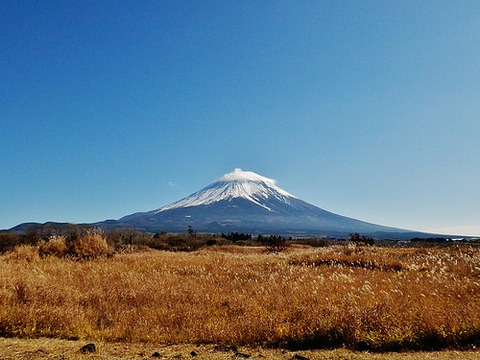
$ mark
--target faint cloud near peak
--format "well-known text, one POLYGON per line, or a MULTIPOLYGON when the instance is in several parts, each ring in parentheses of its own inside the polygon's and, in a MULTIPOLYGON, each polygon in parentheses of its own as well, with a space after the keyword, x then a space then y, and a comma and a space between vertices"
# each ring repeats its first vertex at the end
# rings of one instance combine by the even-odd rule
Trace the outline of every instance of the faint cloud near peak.
POLYGON ((169 187, 178 187, 173 181, 169 181, 168 184, 169 187))

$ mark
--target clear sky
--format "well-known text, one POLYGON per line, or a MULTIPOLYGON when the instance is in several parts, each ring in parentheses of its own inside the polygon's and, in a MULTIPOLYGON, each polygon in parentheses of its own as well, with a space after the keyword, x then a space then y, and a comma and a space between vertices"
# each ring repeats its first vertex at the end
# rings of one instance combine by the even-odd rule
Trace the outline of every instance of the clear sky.
POLYGON ((0 229, 31 221, 94 222, 158 208, 188 195, 238 167, 278 180, 277 185, 302 199, 327 210, 374 223, 418 230, 436 231, 454 228, 459 233, 480 235, 480 1, 172 1, 31 1, 5 0, 0 2, 0 229))

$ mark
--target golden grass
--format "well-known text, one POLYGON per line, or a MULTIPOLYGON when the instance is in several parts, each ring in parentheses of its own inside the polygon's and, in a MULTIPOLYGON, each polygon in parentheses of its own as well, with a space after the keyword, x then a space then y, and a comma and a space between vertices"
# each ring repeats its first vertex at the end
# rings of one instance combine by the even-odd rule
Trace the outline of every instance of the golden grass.
POLYGON ((75 261, 53 257, 38 257, 38 248, 24 246, 0 257, 0 336, 31 337, 53 337, 67 339, 94 339, 106 341, 207 344, 212 343, 294 348, 348 347, 383 351, 407 349, 471 348, 480 346, 480 249, 468 246, 426 249, 334 246, 323 248, 295 247, 282 254, 265 254, 258 248, 216 247, 189 253, 175 253, 158 251, 124 254, 87 261, 75 261))

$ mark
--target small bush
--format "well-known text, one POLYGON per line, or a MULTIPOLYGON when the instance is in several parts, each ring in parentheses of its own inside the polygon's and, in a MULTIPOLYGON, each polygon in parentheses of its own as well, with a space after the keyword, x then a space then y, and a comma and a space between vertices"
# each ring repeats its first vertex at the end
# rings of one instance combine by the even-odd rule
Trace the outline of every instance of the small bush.
POLYGON ((148 246, 151 242, 152 236, 147 233, 131 228, 125 229, 115 229, 107 233, 105 236, 108 244, 113 247, 117 250, 123 251, 126 247, 141 246, 148 246))
POLYGON ((156 249, 170 251, 176 251, 187 252, 199 250, 201 248, 206 246, 221 245, 229 244, 231 242, 221 237, 217 238, 213 235, 193 233, 183 234, 161 233, 157 233, 147 242, 144 243, 151 248, 156 249))
POLYGON ((288 245, 285 238, 284 237, 271 235, 271 236, 267 238, 263 238, 262 244, 263 242, 266 251, 272 253, 279 253, 285 250, 288 246, 288 245))
POLYGON ((365 246, 369 245, 370 246, 375 244, 373 243, 375 243, 373 238, 360 235, 357 231, 356 233, 349 234, 349 241, 354 244, 362 246, 362 245, 365 246))
POLYGON ((29 263, 39 259, 38 249, 36 246, 28 245, 19 245, 21 246, 17 246, 14 250, 7 254, 6 258, 7 260, 16 261, 25 261, 29 263))
POLYGON ((18 245, 20 241, 20 237, 14 233, 0 233, 0 252, 2 252, 12 250, 18 245))
POLYGON ((108 244, 106 240, 101 231, 92 229, 89 229, 82 235, 72 241, 68 245, 68 254, 69 254, 77 258, 84 259, 100 257, 105 256, 109 256, 113 254, 113 250, 108 244))
POLYGON ((64 257, 67 252, 68 248, 66 244, 64 236, 53 236, 47 241, 41 241, 38 246, 39 255, 43 256, 47 256, 52 255, 58 257, 64 257))

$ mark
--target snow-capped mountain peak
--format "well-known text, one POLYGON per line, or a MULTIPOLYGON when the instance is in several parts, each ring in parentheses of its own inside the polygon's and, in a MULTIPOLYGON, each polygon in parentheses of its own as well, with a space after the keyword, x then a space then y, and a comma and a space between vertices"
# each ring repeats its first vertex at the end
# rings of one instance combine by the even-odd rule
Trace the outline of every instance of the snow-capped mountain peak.
POLYGON ((268 201, 274 199, 288 204, 290 198, 296 197, 275 185, 276 181, 250 171, 244 171, 237 168, 232 172, 226 174, 211 184, 197 192, 172 204, 160 208, 157 213, 167 210, 194 206, 207 205, 224 200, 230 201, 237 198, 242 198, 250 201, 259 206, 271 211, 273 210, 268 206, 268 201))
POLYGON ((365 222, 333 213, 299 199, 277 186, 275 180, 260 175, 250 171, 236 170, 224 175, 209 185, 187 197, 159 209, 127 215, 117 221, 111 220, 95 224, 105 229, 126 228, 137 228, 152 232, 182 232, 191 227, 200 232, 214 233, 241 232, 257 234, 286 234, 298 236, 314 236, 347 237, 350 233, 358 232, 368 236, 405 239, 421 236, 421 233, 378 225, 365 222))
POLYGON ((235 180, 243 181, 241 180, 248 181, 260 181, 264 182, 268 184, 272 184, 274 185, 276 181, 273 179, 268 178, 255 173, 250 171, 243 171, 243 170, 239 168, 235 168, 233 172, 226 174, 217 180, 218 181, 237 181, 235 180))

